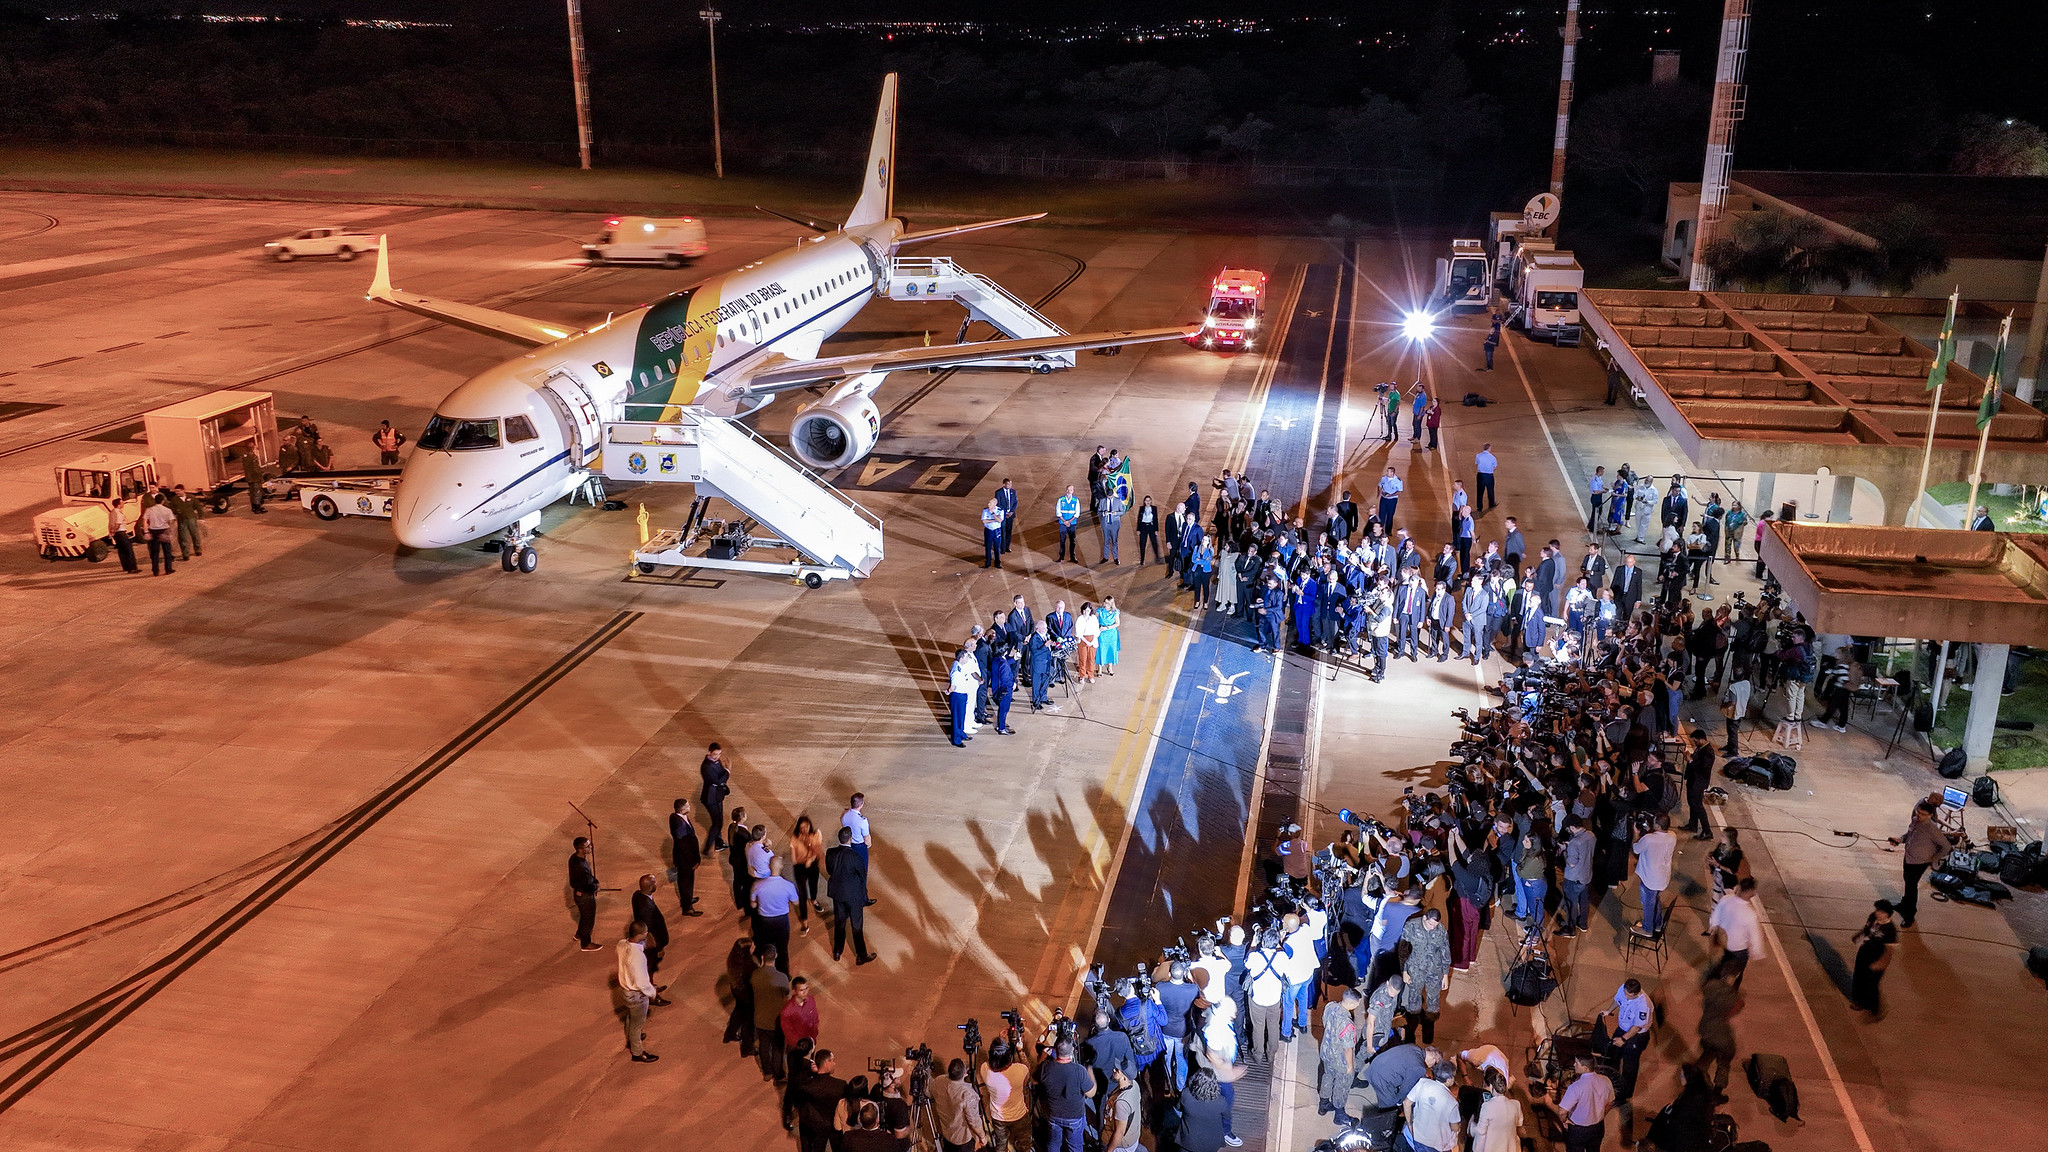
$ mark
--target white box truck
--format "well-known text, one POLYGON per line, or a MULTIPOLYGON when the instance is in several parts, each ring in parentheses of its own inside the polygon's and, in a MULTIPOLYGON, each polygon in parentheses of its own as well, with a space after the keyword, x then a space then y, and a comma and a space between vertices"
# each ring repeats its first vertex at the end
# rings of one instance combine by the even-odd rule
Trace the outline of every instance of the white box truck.
POLYGON ((671 268, 679 268, 700 258, 709 252, 706 231, 702 221, 693 217, 663 218, 625 216, 606 220, 603 229, 593 241, 582 246, 584 255, 591 263, 658 263, 671 268))
POLYGON ((1532 337, 1543 337, 1563 346, 1578 345, 1581 325, 1579 298, 1585 274, 1570 251, 1525 247, 1518 257, 1510 321, 1532 337))
POLYGON ((1492 303, 1494 284, 1484 245, 1478 239, 1454 239, 1450 257, 1437 259, 1435 300, 1452 308, 1488 308, 1492 303))
POLYGON ((160 483, 185 485, 192 493, 234 488, 242 479, 239 454, 252 451, 267 468, 277 463, 279 440, 272 393, 230 390, 211 393, 146 413, 143 424, 160 483))

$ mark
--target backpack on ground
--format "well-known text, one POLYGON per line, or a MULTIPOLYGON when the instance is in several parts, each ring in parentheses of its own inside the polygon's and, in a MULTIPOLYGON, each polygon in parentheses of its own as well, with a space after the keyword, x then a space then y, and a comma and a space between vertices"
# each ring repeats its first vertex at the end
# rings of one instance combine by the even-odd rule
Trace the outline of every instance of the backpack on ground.
POLYGON ((1956 746, 1943 755, 1937 766, 1937 772, 1942 778, 1953 779, 1961 778, 1966 768, 1968 759, 1966 750, 1960 746, 1956 746))
POLYGON ((1972 786, 1972 799, 1977 806, 1989 808, 1997 806, 2001 798, 1997 781, 1991 776, 1987 774, 1976 779, 1972 786))
POLYGON ((1767 1104, 1773 1116, 1780 1121, 1799 1120, 1799 1104, 1797 1087, 1791 1076, 1789 1062, 1781 1055, 1755 1052, 1744 1063, 1745 1073, 1753 1093, 1767 1104))

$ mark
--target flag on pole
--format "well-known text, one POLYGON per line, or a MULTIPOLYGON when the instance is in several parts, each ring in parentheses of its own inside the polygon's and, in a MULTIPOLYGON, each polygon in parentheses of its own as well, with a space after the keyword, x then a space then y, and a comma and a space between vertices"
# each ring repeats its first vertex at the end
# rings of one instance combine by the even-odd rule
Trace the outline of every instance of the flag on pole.
POLYGON ((1959 286, 1949 299, 1947 313, 1940 334, 1935 355, 1928 377, 1926 391, 1935 392, 1944 385, 1949 365, 1955 358, 1956 347, 1954 334, 1955 318, 1958 305, 1959 286))
POLYGON ((2002 398, 2001 378, 2005 361, 2012 317, 2010 313, 2002 324, 1992 364, 1986 375, 1986 388, 1978 410, 1977 427, 1982 431, 2000 411, 2002 398))

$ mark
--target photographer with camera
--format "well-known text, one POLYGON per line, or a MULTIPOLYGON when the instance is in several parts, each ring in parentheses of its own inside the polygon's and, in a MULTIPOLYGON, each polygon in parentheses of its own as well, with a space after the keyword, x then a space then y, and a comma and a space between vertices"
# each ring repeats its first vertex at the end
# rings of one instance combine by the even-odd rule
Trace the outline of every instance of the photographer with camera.
POLYGON ((999 1037, 989 1045, 987 1063, 982 1071, 984 1087, 988 1097, 988 1111, 994 1152, 1033 1152, 1034 1143, 1029 1091, 1031 1070, 1021 1054, 1014 1052, 1006 1039, 999 1037))

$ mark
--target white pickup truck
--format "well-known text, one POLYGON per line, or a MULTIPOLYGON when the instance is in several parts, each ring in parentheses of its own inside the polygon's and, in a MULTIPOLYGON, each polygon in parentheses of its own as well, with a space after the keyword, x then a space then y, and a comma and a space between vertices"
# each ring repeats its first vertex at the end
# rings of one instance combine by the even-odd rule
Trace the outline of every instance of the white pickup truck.
POLYGON ((279 262, 288 262, 299 257, 332 255, 343 261, 352 260, 357 253, 375 252, 379 245, 379 236, 372 234, 356 233, 340 228, 313 228, 304 230, 293 236, 270 242, 264 245, 265 252, 279 262))

